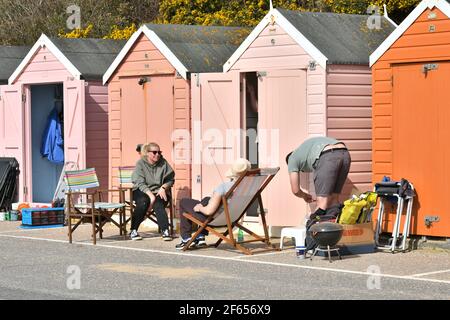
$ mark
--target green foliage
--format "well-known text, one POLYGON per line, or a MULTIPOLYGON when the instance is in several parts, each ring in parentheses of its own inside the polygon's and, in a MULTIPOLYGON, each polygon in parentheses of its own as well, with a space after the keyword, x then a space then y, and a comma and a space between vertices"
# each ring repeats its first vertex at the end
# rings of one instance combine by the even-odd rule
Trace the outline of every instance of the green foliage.
MULTIPOLYGON (((159 9, 160 15, 157 22, 164 23, 208 25, 221 25, 230 26, 234 25, 251 26, 255 26, 267 13, 269 9, 269 0, 232 0, 228 1, 218 0, 161 0, 159 9)), ((376 5, 380 7, 380 14, 383 13, 383 4, 387 4, 387 8, 390 16, 399 23, 403 20, 421 0, 273 0, 273 4, 275 8, 284 8, 292 10, 329 12, 359 14, 368 14, 368 7, 371 5, 376 5)))
MULTIPOLYGON (((32 45, 43 32, 51 37, 63 36, 68 37, 119 38, 124 39, 128 38, 137 27, 146 22, 199 25, 256 26, 269 11, 269 0, 109 0, 0 0, 0 45, 32 45), (79 30, 68 30, 66 23, 70 15, 66 11, 67 7, 75 3, 81 8, 81 25, 79 30)), ((399 24, 421 0, 273 0, 274 7, 294 10, 365 14, 369 5, 375 4, 383 10, 383 4, 386 4, 390 16, 399 24)))
POLYGON ((137 25, 154 20, 158 14, 159 0, 131 0, 127 1, 117 0, 19 0, 0 0, 0 45, 32 45, 39 37, 43 33, 51 37, 91 37, 95 38, 112 37, 119 37, 120 30, 124 30, 121 36, 126 36, 133 23, 137 25), (66 12, 68 7, 75 4, 81 8, 81 25, 79 29, 71 30, 67 28, 67 20, 71 14, 66 12))

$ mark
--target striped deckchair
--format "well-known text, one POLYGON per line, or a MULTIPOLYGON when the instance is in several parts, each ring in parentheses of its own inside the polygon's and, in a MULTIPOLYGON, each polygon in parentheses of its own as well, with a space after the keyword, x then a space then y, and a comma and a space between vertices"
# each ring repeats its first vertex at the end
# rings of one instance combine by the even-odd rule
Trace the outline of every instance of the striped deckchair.
POLYGON ((183 213, 184 216, 199 226, 198 230, 191 238, 191 239, 183 249, 183 251, 187 250, 199 234, 205 229, 219 237, 214 247, 218 247, 223 240, 246 254, 253 254, 252 250, 245 247, 241 244, 252 242, 262 242, 266 244, 266 249, 273 250, 277 250, 271 245, 269 237, 261 195, 261 193, 270 182, 279 170, 279 168, 268 168, 266 169, 257 169, 248 171, 236 181, 232 187, 222 198, 221 204, 215 213, 210 216, 203 222, 199 220, 189 213, 183 213), (241 219, 255 201, 258 201, 260 213, 264 231, 264 237, 259 236, 240 224, 241 219), (252 238, 249 240, 237 242, 233 235, 233 228, 239 228, 248 234, 252 238), (221 233, 214 229, 226 227, 225 231, 221 233))
MULTIPOLYGON (((119 188, 122 192, 123 201, 120 201, 126 203, 126 209, 130 212, 130 216, 125 219, 125 224, 129 222, 133 213, 134 208, 135 204, 132 200, 133 198, 132 189, 133 185, 132 180, 132 175, 135 168, 134 166, 119 166, 118 169, 118 176, 119 188)), ((166 209, 169 209, 169 227, 171 235, 173 235, 173 221, 174 215, 172 195, 171 189, 167 191, 168 201, 169 199, 166 209)), ((146 214, 146 217, 156 224, 157 224, 157 218, 155 213, 153 210, 149 210, 146 214)))
POLYGON ((109 222, 118 227, 122 236, 126 237, 125 210, 125 203, 119 203, 103 202, 104 193, 117 192, 121 190, 99 190, 97 189, 92 192, 88 192, 88 189, 98 188, 100 185, 94 168, 90 168, 85 170, 69 171, 65 171, 65 181, 67 185, 66 199, 67 197, 66 205, 69 235, 69 242, 72 243, 72 233, 83 223, 92 223, 92 234, 93 244, 96 245, 96 234, 99 233, 101 240, 103 237, 103 228, 106 223, 109 222), (119 214, 119 223, 111 217, 115 214, 119 214), (72 227, 72 219, 78 220, 72 227))

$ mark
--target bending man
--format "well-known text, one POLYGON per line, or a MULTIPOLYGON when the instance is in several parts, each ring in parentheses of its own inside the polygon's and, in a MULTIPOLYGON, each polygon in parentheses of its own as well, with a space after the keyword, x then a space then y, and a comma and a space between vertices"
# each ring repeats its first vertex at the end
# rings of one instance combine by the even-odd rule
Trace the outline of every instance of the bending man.
POLYGON ((300 172, 313 172, 314 182, 317 199, 317 210, 315 213, 319 215, 324 215, 327 209, 339 205, 339 198, 348 175, 351 163, 351 157, 344 143, 332 138, 326 137, 316 137, 305 140, 296 150, 287 155, 286 160, 290 177, 290 182, 292 193, 298 197, 303 199, 310 204, 313 200, 311 195, 300 188, 300 172))

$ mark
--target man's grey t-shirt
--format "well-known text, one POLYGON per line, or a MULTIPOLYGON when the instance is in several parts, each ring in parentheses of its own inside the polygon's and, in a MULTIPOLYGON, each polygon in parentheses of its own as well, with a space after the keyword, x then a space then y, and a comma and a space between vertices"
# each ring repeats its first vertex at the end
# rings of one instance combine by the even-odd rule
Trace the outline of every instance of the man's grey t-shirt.
POLYGON ((328 145, 333 145, 341 142, 333 138, 325 137, 314 137, 304 141, 291 155, 288 162, 288 169, 289 173, 294 172, 313 172, 313 165, 320 155, 324 148, 328 145))

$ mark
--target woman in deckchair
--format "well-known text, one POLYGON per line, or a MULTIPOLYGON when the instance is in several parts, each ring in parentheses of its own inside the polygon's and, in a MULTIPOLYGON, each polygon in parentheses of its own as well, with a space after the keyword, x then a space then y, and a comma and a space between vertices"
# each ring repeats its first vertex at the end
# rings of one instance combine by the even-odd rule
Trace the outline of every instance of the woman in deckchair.
MULTIPOLYGON (((184 212, 191 213, 194 217, 203 222, 207 219, 207 217, 217 212, 221 203, 222 196, 226 194, 232 187, 237 179, 251 169, 251 164, 247 159, 239 158, 233 163, 231 167, 226 173, 226 177, 231 180, 221 184, 214 189, 211 197, 206 197, 200 201, 198 200, 187 198, 182 199, 180 203, 180 230, 182 241, 176 245, 176 249, 180 250, 184 248, 190 240, 192 232, 192 222, 183 215, 184 212)), ((206 246, 205 236, 208 236, 208 232, 205 228, 190 246, 200 247, 206 246)))

